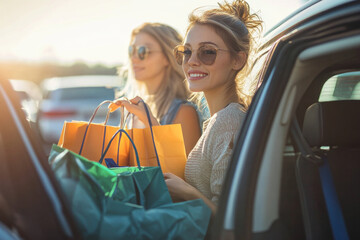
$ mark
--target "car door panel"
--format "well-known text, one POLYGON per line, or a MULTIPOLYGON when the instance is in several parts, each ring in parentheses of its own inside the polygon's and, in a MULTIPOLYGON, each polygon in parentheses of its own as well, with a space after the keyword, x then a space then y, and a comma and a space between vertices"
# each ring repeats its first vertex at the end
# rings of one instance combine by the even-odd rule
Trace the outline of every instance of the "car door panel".
POLYGON ((12 222, 11 224, 19 233, 21 237, 28 239, 71 239, 74 235, 75 228, 71 223, 71 219, 63 202, 59 193, 54 185, 55 180, 51 172, 45 156, 40 145, 25 119, 25 114, 20 110, 20 105, 16 97, 7 80, 1 79, 0 92, 1 117, 0 118, 0 136, 1 166, 0 171, 1 193, 2 197, 11 209, 12 222))

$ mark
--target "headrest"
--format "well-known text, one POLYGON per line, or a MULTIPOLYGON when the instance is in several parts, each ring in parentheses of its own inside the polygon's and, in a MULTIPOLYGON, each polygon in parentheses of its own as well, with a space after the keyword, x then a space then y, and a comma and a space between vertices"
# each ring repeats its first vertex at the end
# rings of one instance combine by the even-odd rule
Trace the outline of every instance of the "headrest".
POLYGON ((306 111, 303 126, 303 135, 311 147, 328 146, 351 147, 356 147, 360 146, 360 101, 356 100, 347 100, 345 101, 319 102, 311 105, 306 111))

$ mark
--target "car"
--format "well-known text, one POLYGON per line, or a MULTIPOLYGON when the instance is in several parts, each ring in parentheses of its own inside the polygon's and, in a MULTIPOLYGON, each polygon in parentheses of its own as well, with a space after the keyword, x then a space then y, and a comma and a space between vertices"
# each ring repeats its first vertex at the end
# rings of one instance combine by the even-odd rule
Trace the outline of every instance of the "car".
MULTIPOLYGON (((310 1, 266 34, 256 62, 259 87, 252 101, 236 143, 224 184, 216 214, 209 227, 208 240, 229 239, 360 239, 359 218, 360 148, 360 108, 359 104, 360 38, 360 2, 348 0, 310 1), (334 209, 337 224, 333 224, 334 209)), ((31 133, 17 96, 6 79, 0 79, 0 105, 2 116, 0 120, 0 225, 0 239, 80 239, 81 235, 68 208, 63 194, 48 163, 46 155, 37 137, 31 133)))
POLYGON ((20 103, 20 100, 9 81, 1 78, 0 81, 0 106, 1 110, 0 125, 0 160, 1 164, 0 173, 0 181, 2 182, 0 186, 0 239, 79 239, 76 233, 76 229, 66 205, 62 194, 47 161, 47 156, 43 148, 41 139, 32 130, 20 103))
POLYGON ((359 225, 360 221, 359 199, 360 169, 360 105, 359 88, 360 74, 360 1, 339 1, 308 1, 303 6, 266 33, 259 52, 254 69, 259 69, 257 80, 259 87, 252 101, 238 139, 225 181, 215 220, 211 226, 212 232, 209 239, 360 239, 359 225))
POLYGON ((14 89, 18 94, 20 98, 22 107, 25 112, 27 116, 28 121, 36 123, 39 104, 42 98, 42 94, 39 86, 35 83, 31 81, 27 80, 14 79, 10 79, 10 82, 14 89))
MULTIPOLYGON (((37 123, 39 127, 41 135, 44 141, 48 143, 57 143, 60 137, 63 125, 65 121, 89 121, 97 106, 104 100, 114 100, 116 91, 118 91, 122 84, 121 80, 118 76, 106 75, 83 75, 79 76, 74 76, 58 77, 46 79, 41 83, 41 87, 43 94, 43 99, 40 103, 37 123)), ((105 122, 107 111, 106 107, 101 107, 97 113, 93 121, 94 123, 105 122)), ((114 112, 109 116, 108 125, 114 125, 119 124, 119 112, 114 112)))

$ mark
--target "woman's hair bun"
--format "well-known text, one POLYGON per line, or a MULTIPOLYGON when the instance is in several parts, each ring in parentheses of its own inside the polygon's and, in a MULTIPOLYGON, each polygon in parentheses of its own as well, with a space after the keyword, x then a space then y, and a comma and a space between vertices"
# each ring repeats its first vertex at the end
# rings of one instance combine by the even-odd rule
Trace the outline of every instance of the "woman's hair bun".
POLYGON ((258 14, 254 13, 250 14, 250 7, 248 3, 244 0, 235 0, 230 3, 225 0, 223 3, 218 3, 220 10, 237 18, 241 20, 245 25, 249 31, 256 29, 260 31, 262 30, 262 21, 258 14))

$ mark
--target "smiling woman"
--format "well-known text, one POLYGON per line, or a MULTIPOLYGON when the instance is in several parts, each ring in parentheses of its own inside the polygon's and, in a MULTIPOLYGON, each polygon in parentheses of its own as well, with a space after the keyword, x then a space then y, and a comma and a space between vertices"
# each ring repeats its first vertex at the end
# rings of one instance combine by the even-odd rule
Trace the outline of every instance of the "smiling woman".
MULTIPOLYGON (((196 106, 188 101, 190 93, 184 79, 185 78, 180 66, 177 64, 173 55, 173 48, 182 42, 182 38, 178 32, 168 25, 159 23, 144 23, 132 31, 129 49, 129 57, 130 63, 128 80, 124 90, 118 95, 122 97, 132 98, 137 95, 143 97, 154 114, 154 125, 160 124, 162 125, 179 123, 181 126, 187 155, 195 145, 201 133, 202 116, 198 115, 196 106)), ((138 120, 136 116, 131 121, 132 127, 139 128, 144 127, 143 123, 147 124, 147 119, 144 115, 140 115, 138 120)), ((130 102, 123 100, 118 102, 126 105, 128 111, 136 115, 138 111, 138 106, 129 104, 130 102)), ((133 99, 131 103, 137 103, 139 100, 133 99)))
MULTIPOLYGON (((183 201, 201 198, 211 208, 213 215, 215 215, 224 177, 233 151, 233 146, 242 124, 251 96, 247 96, 243 91, 249 55, 253 54, 253 44, 254 36, 261 28, 262 23, 257 14, 251 13, 249 4, 242 0, 236 0, 231 3, 223 2, 216 8, 206 10, 200 13, 196 11, 191 13, 189 17, 189 23, 184 40, 174 51, 177 64, 182 64, 182 68, 191 91, 204 93, 211 115, 209 119, 204 122, 202 135, 190 153, 185 168, 185 181, 171 173, 164 174, 169 191, 174 201, 183 201)), ((123 106, 138 116, 141 121, 146 122, 146 116, 144 104, 140 104, 141 98, 137 97, 129 101, 118 101, 117 103, 123 106)), ((134 37, 134 43, 144 46, 146 41, 142 42, 134 37)), ((139 63, 133 54, 131 57, 133 64, 139 63)), ((160 124, 152 116, 153 125, 160 124)))
POLYGON ((166 174, 167 184, 172 197, 179 201, 200 198, 204 200, 212 210, 215 216, 224 177, 233 151, 233 145, 242 124, 251 96, 247 96, 243 90, 247 72, 245 68, 248 64, 248 56, 252 54, 254 34, 261 29, 261 21, 256 14, 251 14, 249 5, 246 1, 236 0, 231 3, 224 2, 217 8, 201 12, 195 11, 189 16, 189 24, 183 44, 175 49, 175 56, 181 64, 191 91, 196 92, 203 92, 208 104, 211 116, 204 124, 204 132, 189 156, 185 170, 185 182, 171 174, 166 174))

